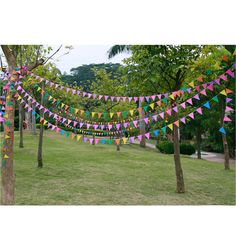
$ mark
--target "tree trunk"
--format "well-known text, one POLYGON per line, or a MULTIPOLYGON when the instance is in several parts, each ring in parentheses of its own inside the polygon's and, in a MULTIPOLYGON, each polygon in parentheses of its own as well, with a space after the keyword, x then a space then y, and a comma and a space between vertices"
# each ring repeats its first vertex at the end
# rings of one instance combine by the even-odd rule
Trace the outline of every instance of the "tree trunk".
MULTIPOLYGON (((35 135, 37 134, 36 129, 36 120, 35 115, 32 115, 32 134, 35 135)), ((33 110, 31 111, 35 111, 35 105, 32 105, 33 110)))
MULTIPOLYGON (((39 137, 38 154, 37 158, 38 164, 38 168, 42 168, 43 166, 42 150, 43 140, 44 124, 43 125, 44 121, 44 120, 41 121, 40 132, 39 137)), ((42 93, 41 98, 41 104, 43 107, 44 103, 44 93, 42 93)), ((43 109, 41 109, 40 114, 41 118, 44 118, 44 113, 43 109)), ((44 82, 42 82, 42 90, 44 90, 44 82)))
POLYGON ((23 124, 24 114, 24 110, 22 104, 19 104, 19 129, 20 135, 19 148, 24 148, 23 141, 23 124))
MULTIPOLYGON (((181 166, 180 153, 179 136, 179 129, 177 126, 173 125, 173 129, 174 151, 174 156, 175 168, 176 176, 177 190, 176 188, 177 193, 184 193, 185 191, 184 181, 182 168, 181 166)), ((174 111, 173 117, 175 121, 178 120, 178 114, 175 112, 174 111)))
POLYGON ((201 159, 201 131, 199 127, 197 125, 196 133, 196 137, 197 151, 197 158, 200 159, 201 159))
POLYGON ((93 140, 92 145, 95 145, 95 135, 93 133, 93 140))
MULTIPOLYGON (((143 119, 145 117, 143 109, 140 113, 139 111, 140 123, 139 121, 140 125, 140 133, 142 136, 142 140, 140 142, 140 147, 141 147, 145 148, 146 146, 145 131, 145 123, 143 119)), ((141 107, 141 103, 139 99, 139 107, 141 107)))
MULTIPOLYGON (((229 155, 229 149, 227 140, 226 135, 222 133, 222 140, 224 148, 224 153, 225 157, 224 166, 225 170, 230 170, 229 155)), ((221 122, 221 127, 225 126, 224 125, 224 121, 223 121, 225 114, 225 99, 221 99, 220 102, 221 100, 221 119, 220 124, 221 122)))
MULTIPOLYGON (((2 168, 1 179, 2 183, 1 190, 1 203, 4 205, 14 205, 14 193, 15 177, 13 167, 13 157, 14 135, 14 126, 15 104, 15 100, 10 86, 7 90, 6 98, 5 115, 6 121, 8 121, 8 124, 4 123, 4 136, 2 150, 2 159, 1 170, 2 168)), ((15 65, 16 67, 16 62, 14 57, 11 53, 7 46, 1 46, 3 50, 5 56, 7 60, 9 71, 12 75, 13 73, 15 65)), ((11 80, 17 80, 19 76, 13 75, 11 80)))

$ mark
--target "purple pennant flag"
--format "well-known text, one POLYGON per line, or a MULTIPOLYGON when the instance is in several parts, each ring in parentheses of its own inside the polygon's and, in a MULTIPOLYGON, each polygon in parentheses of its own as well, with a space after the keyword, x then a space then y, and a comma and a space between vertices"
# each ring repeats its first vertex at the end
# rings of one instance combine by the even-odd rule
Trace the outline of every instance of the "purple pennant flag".
POLYGON ((137 102, 138 98, 139 97, 134 97, 134 102, 137 102))
POLYGON ((64 86, 60 86, 60 90, 64 89, 64 86))
POLYGON ((142 135, 138 135, 138 140, 141 141, 142 139, 142 135))
POLYGON ((133 143, 134 141, 134 136, 133 136, 132 137, 131 136, 129 140, 131 140, 129 141, 133 143))
POLYGON ((62 122, 63 124, 66 120, 66 118, 63 118, 62 122))
POLYGON ((53 82, 50 82, 50 87, 51 87, 55 84, 53 82))
POLYGON ((93 138, 90 138, 89 140, 90 144, 93 144, 93 138))
POLYGON ((220 79, 217 79, 213 81, 215 82, 215 83, 219 85, 220 85, 220 79))
POLYGON ((83 95, 81 96, 85 97, 87 94, 87 92, 83 92, 83 95))
POLYGON ((168 93, 166 93, 164 94, 165 98, 168 98, 168 93))
POLYGON ((121 101, 120 100, 120 97, 116 97, 117 102, 121 101))
POLYGON ((180 119, 181 122, 185 124, 186 124, 186 118, 184 117, 180 119))
POLYGON ((157 121, 157 115, 153 115, 155 116, 152 116, 153 120, 157 121))
POLYGON ((163 112, 158 115, 163 119, 164 119, 164 112, 163 112))
POLYGON ((233 78, 234 78, 234 71, 233 73, 230 69, 225 72, 233 78))
POLYGON ((77 91, 77 95, 80 95, 81 92, 78 90, 77 91))
POLYGON ((163 95, 159 94, 157 96, 159 100, 161 100, 161 96, 163 95))
POLYGON ((150 139, 150 133, 146 133, 145 135, 147 139, 150 139))
POLYGON ((128 97, 128 101, 131 102, 132 98, 133 97, 128 97))
POLYGON ((187 100, 188 103, 192 105, 193 103, 192 102, 192 98, 191 98, 187 100))
POLYGON ((173 110, 177 113, 178 111, 178 107, 176 106, 172 108, 174 109, 173 110))
POLYGON ((87 129, 89 129, 91 125, 89 124, 87 124, 87 129))
POLYGON ((193 98, 197 99, 195 100, 200 100, 199 95, 200 94, 196 94, 193 98))
POLYGON ((93 94, 93 98, 94 100, 97 96, 97 94, 93 94))
POLYGON ((115 96, 111 96, 110 98, 113 103, 114 97, 115 96))
POLYGON ((103 125, 101 125, 101 129, 104 130, 105 126, 103 125))
POLYGON ((111 131, 112 125, 109 124, 108 127, 109 131, 110 129, 111 131))
POLYGON ((99 95, 98 99, 101 100, 101 98, 104 96, 100 95, 99 95))
POLYGON ((78 122, 76 121, 75 122, 74 120, 73 125, 75 128, 78 122))
POLYGON ((106 102, 109 96, 104 96, 104 99, 106 102))
POLYGON ((149 102, 150 96, 146 96, 145 98, 147 102, 149 102))
POLYGON ((80 122, 80 128, 85 124, 81 122, 80 122))
POLYGON ((226 99, 226 103, 229 103, 232 99, 227 97, 226 99))
POLYGON ((116 124, 116 129, 119 130, 120 128, 120 124, 116 124))
POLYGON ((100 139, 95 139, 95 144, 98 144, 99 140, 100 139))
POLYGON ((191 88, 187 88, 187 92, 190 93, 191 93, 191 88))
POLYGON ((59 84, 56 83, 55 86, 55 88, 58 88, 59 84))
POLYGON ((18 91, 22 90, 22 88, 23 87, 19 86, 17 88, 18 91))
POLYGON ((74 89, 72 89, 72 94, 75 94, 76 90, 74 89))
POLYGON ((155 101, 156 95, 152 95, 154 96, 151 96, 152 100, 155 101))
POLYGON ((126 97, 122 97, 124 103, 126 101, 126 97))
POLYGON ((127 128, 128 123, 125 123, 123 124, 124 128, 127 128))
POLYGON ((49 116, 50 118, 53 114, 50 110, 49 112, 49 116))
POLYGON ((45 84, 48 84, 49 82, 49 80, 46 80, 45 84))
POLYGON ((136 120, 134 120, 133 123, 136 128, 137 128, 137 125, 138 121, 136 120))
POLYGON ((83 141, 84 139, 84 143, 86 143, 88 139, 87 137, 84 137, 83 141))
POLYGON ((96 130, 98 127, 99 126, 95 124, 94 126, 93 124, 94 129, 96 130))
POLYGON ((33 110, 30 106, 28 109, 28 113, 29 112, 33 110))
POLYGON ((188 116, 193 119, 194 119, 194 113, 192 111, 188 116))
POLYGON ((143 119, 147 125, 148 123, 148 118, 147 117, 143 119))
POLYGON ((90 93, 87 94, 88 98, 89 98, 93 95, 90 93))

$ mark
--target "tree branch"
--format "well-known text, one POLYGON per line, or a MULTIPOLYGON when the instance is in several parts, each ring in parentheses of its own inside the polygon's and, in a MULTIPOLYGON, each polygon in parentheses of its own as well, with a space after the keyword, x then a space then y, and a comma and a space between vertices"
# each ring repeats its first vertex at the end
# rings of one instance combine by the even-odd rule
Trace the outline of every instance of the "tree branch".
POLYGON ((45 62, 42 64, 46 64, 51 58, 52 60, 52 58, 62 47, 62 45, 60 45, 60 46, 51 56, 47 58, 45 62))

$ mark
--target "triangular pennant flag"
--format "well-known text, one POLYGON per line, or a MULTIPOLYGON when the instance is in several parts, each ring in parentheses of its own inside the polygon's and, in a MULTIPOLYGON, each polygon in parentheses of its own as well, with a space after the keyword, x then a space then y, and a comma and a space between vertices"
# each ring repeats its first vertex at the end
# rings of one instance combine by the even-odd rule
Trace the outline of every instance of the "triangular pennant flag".
POLYGON ((226 103, 230 103, 228 102, 232 101, 232 99, 227 97, 226 99, 226 103))
POLYGON ((153 111, 154 108, 154 103, 152 103, 149 105, 153 111))
POLYGON ((186 107, 186 103, 184 102, 179 105, 185 109, 186 107))
POLYGON ((227 96, 226 92, 227 91, 223 90, 219 93, 225 96, 227 96))
POLYGON ((153 133, 155 136, 158 136, 158 130, 154 130, 153 133))
POLYGON ((173 123, 178 127, 179 127, 179 120, 178 120, 173 123))
POLYGON ((206 90, 205 89, 200 92, 201 94, 206 96, 207 94, 206 95, 206 90))
POLYGON ((92 117, 94 117, 95 116, 95 112, 92 112, 92 117))
POLYGON ((232 121, 229 117, 225 116, 223 120, 225 122, 231 122, 232 121))
POLYGON ((213 97, 212 100, 218 103, 219 102, 218 97, 217 95, 213 97))
POLYGON ((197 112, 202 115, 202 108, 200 107, 196 109, 197 112))
POLYGON ((192 100, 192 98, 189 98, 187 101, 187 103, 191 104, 192 105, 193 105, 192 100))
POLYGON ((10 157, 6 154, 2 157, 5 159, 9 158, 10 157))
POLYGON ((219 133, 220 132, 226 135, 226 131, 225 131, 224 127, 222 127, 219 129, 219 133))
POLYGON ((226 91, 226 95, 227 94, 233 93, 233 91, 229 89, 226 88, 225 93, 226 91))
POLYGON ((169 96, 173 101, 175 99, 173 93, 169 96))
POLYGON ((77 135, 77 141, 79 141, 81 137, 81 135, 77 135))
POLYGON ((210 104, 209 102, 205 102, 207 103, 203 104, 203 106, 209 109, 211 109, 210 104))
POLYGON ((203 81, 202 77, 198 77, 197 79, 199 82, 203 82, 203 81))
POLYGON ((232 107, 226 106, 225 111, 226 112, 232 111, 234 109, 230 108, 232 107))
POLYGON ((192 111, 188 116, 193 119, 194 119, 194 113, 192 111))
POLYGON ((189 84, 193 89, 194 87, 194 82, 190 82, 189 84))
POLYGON ((164 134, 166 133, 166 131, 167 127, 165 126, 166 127, 162 127, 161 129, 164 134))
POLYGON ((130 110, 129 113, 130 111, 131 116, 133 116, 134 110, 130 110))
POLYGON ((120 143, 120 139, 115 139, 116 144, 119 145, 120 143))
POLYGON ((124 137, 122 139, 124 144, 126 144, 128 138, 124 137))
POLYGON ((172 123, 167 126, 172 130, 173 130, 173 124, 172 123))
POLYGON ((145 133, 145 137, 148 139, 150 139, 150 133, 145 133))

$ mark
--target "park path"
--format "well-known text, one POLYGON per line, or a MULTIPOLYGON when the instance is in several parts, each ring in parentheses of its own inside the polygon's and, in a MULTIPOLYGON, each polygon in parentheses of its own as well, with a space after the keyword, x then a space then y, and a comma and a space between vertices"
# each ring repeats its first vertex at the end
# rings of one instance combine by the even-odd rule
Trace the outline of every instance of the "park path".
MULTIPOLYGON (((207 152, 202 151, 201 153, 201 157, 203 160, 212 161, 210 162, 224 163, 224 154, 219 153, 207 152)), ((149 148, 156 149, 155 145, 151 143, 146 142, 146 146, 149 148)), ((230 163, 231 165, 235 165, 236 161, 236 160, 234 160, 230 159, 230 163)), ((192 158, 197 158, 197 154, 196 153, 190 156, 192 158)), ((134 144, 139 144, 139 141, 135 140, 134 144)))

